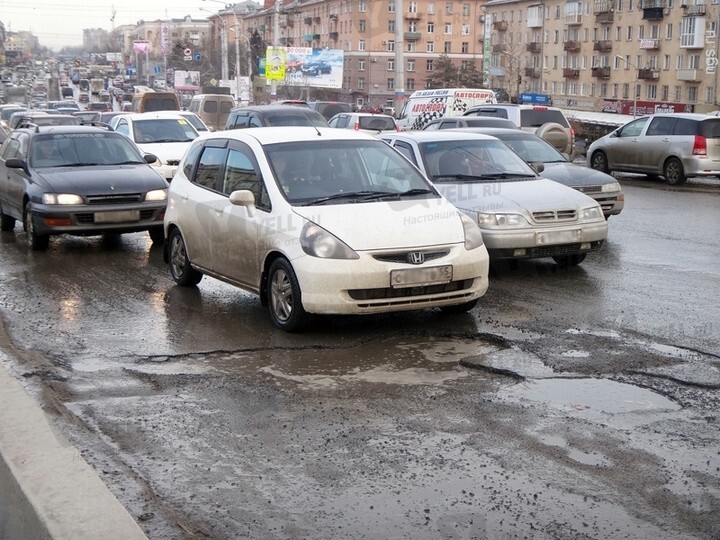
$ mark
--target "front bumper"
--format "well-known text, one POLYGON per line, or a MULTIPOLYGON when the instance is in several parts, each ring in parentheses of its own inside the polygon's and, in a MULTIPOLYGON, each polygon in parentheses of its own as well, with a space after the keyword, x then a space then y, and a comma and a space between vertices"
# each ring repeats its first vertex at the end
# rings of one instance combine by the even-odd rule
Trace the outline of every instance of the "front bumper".
POLYGON ((78 235, 95 235, 107 232, 126 233, 144 231, 154 227, 162 227, 166 206, 165 202, 161 204, 155 203, 144 203, 131 205, 52 205, 32 204, 30 209, 36 233, 40 235, 73 234, 78 235))
POLYGON ((514 230, 482 229, 482 233, 488 252, 492 258, 535 258, 559 256, 575 253, 594 251, 600 249, 607 237, 608 226, 606 221, 598 221, 590 223, 570 224, 561 226, 514 230))
POLYGON ((489 256, 484 246, 468 252, 463 246, 452 245, 442 249, 449 249, 449 253, 419 266, 377 259, 385 252, 360 252, 358 260, 339 260, 321 259, 305 255, 292 261, 302 292, 302 305, 307 312, 329 314, 368 314, 422 309, 455 305, 475 300, 483 295, 488 287, 489 256), (449 283, 400 288, 393 288, 390 282, 391 270, 452 265, 452 278, 449 283))

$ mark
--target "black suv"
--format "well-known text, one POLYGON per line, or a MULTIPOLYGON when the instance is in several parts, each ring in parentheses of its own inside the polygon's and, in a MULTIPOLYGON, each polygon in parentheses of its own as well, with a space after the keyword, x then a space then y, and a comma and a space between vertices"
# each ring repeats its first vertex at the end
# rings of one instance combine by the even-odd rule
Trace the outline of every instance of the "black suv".
POLYGON ((318 112, 307 107, 302 107, 291 105, 260 105, 248 107, 240 107, 231 109, 224 129, 237 129, 274 126, 306 126, 329 127, 325 118, 318 112))
POLYGON ((319 60, 314 61, 310 61, 305 63, 301 66, 302 73, 309 75, 330 74, 332 69, 331 64, 325 61, 319 60))
POLYGON ((0 230, 9 232, 14 230, 17 220, 23 224, 27 245, 34 251, 48 248, 50 236, 63 234, 86 235, 114 234, 148 231, 153 243, 163 243, 163 219, 167 201, 168 183, 148 164, 158 159, 152 154, 143 155, 128 138, 107 127, 74 126, 38 126, 13 130, 0 147, 0 230))

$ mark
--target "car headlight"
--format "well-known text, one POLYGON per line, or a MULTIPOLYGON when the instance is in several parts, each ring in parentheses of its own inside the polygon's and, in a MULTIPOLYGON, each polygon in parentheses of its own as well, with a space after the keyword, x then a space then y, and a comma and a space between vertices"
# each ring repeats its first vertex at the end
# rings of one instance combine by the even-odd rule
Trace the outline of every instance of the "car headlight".
POLYGON ((478 213, 478 226, 486 228, 510 228, 525 227, 529 226, 527 219, 523 216, 519 214, 503 213, 478 213))
POLYGON ((80 205, 84 203, 83 199, 79 195, 71 194, 65 194, 45 193, 42 198, 43 204, 52 205, 80 205))
POLYGON ((459 213, 463 225, 465 240, 465 250, 472 250, 481 247, 483 244, 482 234, 478 225, 470 218, 466 214, 459 213))
POLYGON ((604 219, 604 217, 600 206, 595 206, 593 207, 585 208, 580 211, 579 217, 581 221, 592 221, 600 219, 604 219))
POLYGON ((615 182, 616 183, 611 183, 605 184, 601 186, 601 191, 604 192, 613 192, 620 191, 621 187, 619 183, 615 182))
POLYGON ((156 201, 163 201, 167 200, 167 196, 168 190, 166 189, 160 189, 156 190, 150 191, 145 196, 145 202, 156 201))
POLYGON ((311 256, 320 258, 341 259, 359 259, 359 256, 343 242, 323 228, 316 224, 309 222, 304 225, 300 235, 300 243, 302 248, 305 253, 311 256))

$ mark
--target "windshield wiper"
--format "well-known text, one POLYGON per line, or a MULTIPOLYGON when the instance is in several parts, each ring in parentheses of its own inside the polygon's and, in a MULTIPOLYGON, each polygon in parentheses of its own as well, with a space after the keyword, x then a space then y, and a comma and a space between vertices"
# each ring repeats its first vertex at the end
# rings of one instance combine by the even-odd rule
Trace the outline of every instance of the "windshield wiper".
POLYGON ((536 175, 529 174, 525 173, 517 173, 500 172, 496 173, 488 173, 480 175, 479 178, 484 179, 500 179, 523 178, 536 178, 536 175))
POLYGON ((364 190, 366 191, 357 191, 338 193, 331 195, 318 198, 308 202, 306 205, 322 204, 329 201, 344 199, 369 200, 380 199, 386 197, 391 197, 396 198, 400 196, 399 193, 380 191, 364 190))
POLYGON ((92 166, 96 166, 100 164, 96 163, 82 162, 77 162, 75 163, 69 163, 58 165, 56 166, 59 167, 75 167, 92 166))
POLYGON ((426 188, 414 188, 397 194, 400 196, 407 196, 422 195, 431 194, 435 193, 431 190, 426 188))
POLYGON ((187 142, 191 139, 183 139, 183 140, 172 138, 167 138, 165 139, 156 139, 151 141, 147 143, 141 143, 144 144, 167 143, 180 142, 187 142))
POLYGON ((121 165, 132 164, 136 164, 147 163, 144 161, 133 160, 130 160, 126 161, 109 164, 106 165, 121 165))

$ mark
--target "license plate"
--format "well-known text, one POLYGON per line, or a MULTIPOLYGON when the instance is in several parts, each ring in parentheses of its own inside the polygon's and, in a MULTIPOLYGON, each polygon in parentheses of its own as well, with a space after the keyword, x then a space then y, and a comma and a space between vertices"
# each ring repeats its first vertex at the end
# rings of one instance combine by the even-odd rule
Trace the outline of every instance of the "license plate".
POLYGON ((543 233, 537 233, 536 238, 536 245, 540 246, 547 245, 578 243, 582 241, 582 232, 579 228, 574 230, 566 231, 555 231, 543 233))
POLYGON ((95 223, 118 223, 139 221, 140 217, 140 210, 127 210, 125 211, 118 211, 96 212, 94 218, 95 223))
POLYGON ((452 281, 452 276, 453 270, 452 265, 441 266, 425 268, 416 268, 397 270, 392 270, 390 276, 391 286, 395 288, 402 288, 447 283, 452 281))

